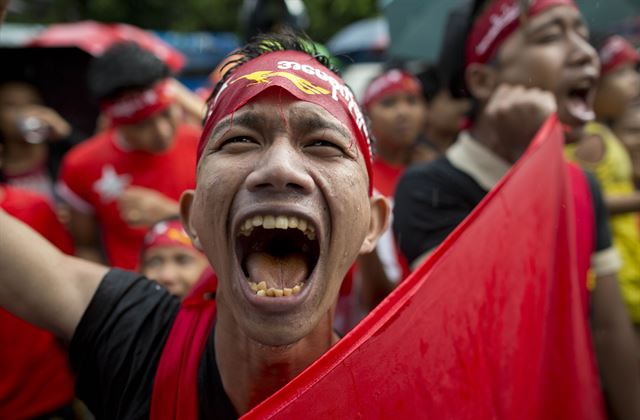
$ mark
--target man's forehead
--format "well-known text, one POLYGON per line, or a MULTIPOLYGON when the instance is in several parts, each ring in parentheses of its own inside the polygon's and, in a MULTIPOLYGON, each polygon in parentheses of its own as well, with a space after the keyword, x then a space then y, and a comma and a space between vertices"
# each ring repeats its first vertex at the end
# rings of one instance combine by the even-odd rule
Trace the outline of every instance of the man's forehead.
POLYGON ((344 137, 349 138, 354 137, 343 123, 322 107, 313 103, 298 99, 284 92, 271 92, 260 95, 231 114, 225 117, 213 128, 211 138, 217 138, 234 125, 255 128, 265 127, 276 120, 295 129, 314 130, 328 129, 337 131, 344 137))

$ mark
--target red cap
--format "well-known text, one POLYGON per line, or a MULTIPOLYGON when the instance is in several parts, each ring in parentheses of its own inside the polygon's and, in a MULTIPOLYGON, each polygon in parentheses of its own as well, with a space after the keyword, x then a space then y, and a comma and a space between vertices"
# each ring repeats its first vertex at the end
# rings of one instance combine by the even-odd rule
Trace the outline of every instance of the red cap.
POLYGON ((628 63, 636 63, 640 62, 640 53, 626 40, 622 36, 615 35, 608 38, 600 49, 599 54, 602 66, 601 74, 604 75, 611 72, 621 65, 628 63))
POLYGON ((416 77, 405 71, 397 69, 392 69, 375 78, 369 84, 365 90, 362 103, 364 108, 367 109, 374 103, 388 95, 403 92, 419 95, 421 95, 421 83, 416 77))

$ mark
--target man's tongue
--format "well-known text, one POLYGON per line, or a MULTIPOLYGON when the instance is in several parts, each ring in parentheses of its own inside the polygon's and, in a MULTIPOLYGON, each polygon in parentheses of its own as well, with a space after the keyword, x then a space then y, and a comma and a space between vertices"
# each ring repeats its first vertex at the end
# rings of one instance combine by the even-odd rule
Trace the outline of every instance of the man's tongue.
POLYGON ((569 114, 574 118, 584 123, 591 121, 595 118, 595 114, 593 110, 587 103, 585 99, 578 96, 570 96, 566 102, 566 108, 569 114))
POLYGON ((304 254, 300 253, 290 253, 284 256, 276 256, 262 252, 253 252, 247 257, 246 266, 250 277, 250 281, 257 283, 262 281, 266 282, 268 288, 276 288, 280 289, 287 288, 292 288, 305 280, 308 275, 307 263, 304 254))

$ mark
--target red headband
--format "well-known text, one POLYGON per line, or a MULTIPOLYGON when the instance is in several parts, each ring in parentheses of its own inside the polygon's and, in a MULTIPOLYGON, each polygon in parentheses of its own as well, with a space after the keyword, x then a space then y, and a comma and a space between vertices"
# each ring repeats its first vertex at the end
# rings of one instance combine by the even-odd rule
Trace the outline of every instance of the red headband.
POLYGON ((174 91, 168 79, 160 82, 151 88, 131 95, 126 95, 112 101, 106 101, 101 104, 101 111, 109 118, 111 126, 115 126, 138 123, 163 110, 170 106, 174 101, 174 91))
POLYGON ((640 53, 634 49, 632 45, 626 40, 623 37, 615 35, 608 38, 600 50, 599 54, 602 66, 601 74, 604 75, 614 70, 619 66, 628 63, 636 63, 640 62, 640 53))
POLYGON ((400 92, 404 92, 419 95, 421 94, 421 84, 418 79, 413 76, 409 73, 398 69, 394 69, 384 73, 371 81, 364 92, 363 102, 363 106, 366 110, 373 104, 385 96, 400 92))
POLYGON ((145 235, 141 251, 143 253, 149 249, 161 246, 179 246, 195 250, 190 239, 179 220, 171 220, 158 223, 145 235))
POLYGON ((358 146, 364 157, 371 187, 373 182, 371 164, 371 147, 365 119, 352 92, 340 78, 308 54, 296 51, 278 51, 264 54, 239 66, 223 85, 210 103, 203 131, 198 148, 197 158, 199 160, 213 130, 220 120, 240 109, 268 88, 277 87, 286 91, 299 100, 313 103, 322 107, 349 129, 357 141, 358 146))
MULTIPOLYGON (((475 21, 466 43, 466 53, 465 66, 474 63, 486 63, 491 59, 502 44, 517 28, 519 24, 520 9, 518 0, 490 0, 491 4, 475 21)), ((552 7, 563 5, 577 8, 573 0, 528 0, 527 17, 533 17, 552 7)))

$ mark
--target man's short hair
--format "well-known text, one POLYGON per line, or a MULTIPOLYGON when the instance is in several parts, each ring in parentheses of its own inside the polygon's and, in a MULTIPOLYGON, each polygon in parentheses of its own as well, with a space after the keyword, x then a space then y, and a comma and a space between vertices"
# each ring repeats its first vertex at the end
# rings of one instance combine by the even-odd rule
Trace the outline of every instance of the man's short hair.
POLYGON ((88 72, 88 87, 93 96, 99 101, 110 100, 116 98, 125 92, 133 90, 144 90, 151 87, 159 81, 170 76, 171 72, 167 66, 151 52, 132 42, 114 44, 103 55, 92 60, 88 72))
POLYGON ((330 58, 319 52, 314 43, 307 35, 301 32, 285 31, 279 33, 260 34, 252 38, 245 46, 238 50, 234 50, 232 54, 240 57, 232 60, 222 69, 223 75, 216 85, 209 99, 215 97, 220 88, 235 70, 239 66, 266 53, 287 50, 304 52, 315 58, 321 64, 340 77, 340 72, 331 62, 330 58))

